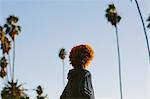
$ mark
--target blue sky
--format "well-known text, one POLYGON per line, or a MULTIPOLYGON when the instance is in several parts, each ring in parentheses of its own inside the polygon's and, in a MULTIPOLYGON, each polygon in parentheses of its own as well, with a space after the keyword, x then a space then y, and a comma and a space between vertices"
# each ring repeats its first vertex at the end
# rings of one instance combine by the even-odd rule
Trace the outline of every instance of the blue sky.
MULTIPOLYGON (((25 83, 24 86, 25 88, 30 89, 36 88, 39 84, 43 86, 45 94, 46 92, 50 99, 58 99, 60 95, 63 90, 62 79, 62 63, 58 56, 58 52, 61 47, 64 47, 67 51, 69 53, 72 47, 79 44, 90 44, 93 48, 95 52, 95 56, 93 60, 89 69, 92 74, 92 78, 95 94, 96 99, 119 99, 118 65, 116 43, 115 28, 110 25, 105 18, 105 11, 109 3, 115 3, 118 12, 122 17, 121 21, 118 26, 119 38, 120 42, 121 58, 122 75, 123 89, 123 93, 124 99, 149 99, 150 86, 148 84, 150 81, 150 67, 148 59, 147 49, 143 30, 135 2, 131 2, 130 0, 89 0, 0 0, 0 25, 2 25, 5 23, 5 19, 10 15, 15 15, 19 17, 19 23, 22 27, 22 31, 17 38, 16 43, 16 49, 15 78, 19 80, 20 83, 25 83)), ((145 20, 150 12, 149 7, 150 2, 147 0, 139 0, 139 4, 141 8, 142 13, 145 20)), ((69 63, 68 54, 65 63, 65 70, 66 76, 69 69, 71 69, 71 65, 69 63)), ((31 89, 27 93, 32 97, 36 94, 31 89)), ((5 81, 0 80, 1 85, 5 83, 5 81)), ((150 35, 148 35, 149 40, 150 39, 150 35)), ((150 32, 147 28, 148 33, 150 32)))

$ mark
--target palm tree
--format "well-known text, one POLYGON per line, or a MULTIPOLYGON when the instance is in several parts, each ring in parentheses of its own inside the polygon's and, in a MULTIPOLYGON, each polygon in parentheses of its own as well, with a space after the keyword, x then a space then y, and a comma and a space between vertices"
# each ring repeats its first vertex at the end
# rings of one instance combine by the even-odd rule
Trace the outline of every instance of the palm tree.
POLYGON ((24 91, 26 90, 22 87, 22 84, 19 84, 18 86, 18 82, 12 82, 14 81, 9 82, 9 80, 7 85, 6 83, 6 86, 2 89, 1 94, 2 99, 29 99, 29 98, 25 93, 24 91))
POLYGON ((47 95, 43 96, 42 93, 43 95, 43 89, 41 85, 40 85, 38 86, 37 86, 36 90, 35 90, 37 94, 36 99, 48 99, 47 95))
POLYGON ((66 56, 66 52, 64 48, 61 48, 59 52, 59 55, 58 55, 61 60, 62 60, 63 68, 63 88, 65 85, 65 67, 64 60, 66 56))
MULTIPOLYGON (((10 67, 11 71, 10 69, 11 77, 12 82, 14 80, 14 76, 15 64, 15 39, 16 35, 17 35, 21 32, 21 28, 18 24, 19 18, 15 16, 9 16, 6 20, 6 24, 4 24, 5 34, 6 36, 7 34, 7 37, 11 38, 10 41, 6 41, 9 43, 13 42, 12 43, 14 44, 12 44, 13 46, 12 51, 13 49, 13 54, 12 61, 13 59, 12 65, 12 69, 11 66, 10 59, 9 61, 10 65, 9 63, 10 67)), ((9 52, 8 51, 6 52, 8 55, 9 58, 9 52)), ((8 47, 11 45, 10 43, 8 47)), ((10 47, 9 50, 11 49, 10 47)))
POLYGON ((106 10, 105 18, 106 17, 108 21, 109 22, 115 27, 116 31, 116 40, 117 44, 118 58, 119 73, 119 78, 120 92, 120 99, 123 99, 122 91, 122 87, 121 72, 121 68, 120 53, 119 40, 118 31, 117 24, 120 22, 121 18, 118 14, 116 8, 114 4, 109 4, 108 8, 106 10))
POLYGON ((9 52, 11 48, 11 42, 6 35, 6 34, 3 27, 1 25, 0 28, 0 45, 1 43, 2 56, 0 60, 0 68, 1 66, 0 76, 1 78, 5 78, 7 75, 7 79, 8 81, 7 68, 8 62, 6 57, 9 52))
MULTIPOLYGON (((143 17, 141 12, 140 7, 137 0, 134 0, 136 4, 140 17, 142 24, 144 32, 144 33, 146 40, 147 48, 149 56, 149 63, 150 61, 150 50, 148 38, 146 29, 143 17)), ((131 0, 131 1, 132 1, 133 0, 131 0)))
POLYGON ((147 26, 147 28, 149 28, 150 30, 150 14, 147 20, 149 22, 147 26))
POLYGON ((15 36, 18 35, 21 30, 20 26, 18 25, 17 24, 18 20, 19 21, 18 17, 14 16, 9 16, 6 20, 6 25, 5 23, 3 27, 0 27, 0 42, 3 56, 1 57, 0 62, 1 72, 0 70, 0 75, 3 79, 7 74, 7 78, 9 78, 8 77, 8 73, 10 73, 11 79, 11 80, 10 82, 9 79, 6 80, 8 80, 8 81, 6 85, 3 89, 1 93, 1 95, 2 99, 29 99, 24 92, 24 89, 22 89, 22 84, 18 85, 18 84, 17 80, 15 83, 14 78, 14 74, 15 58, 15 36), (13 50, 13 54, 12 59, 13 59, 12 68, 11 67, 10 59, 6 59, 10 56, 9 55, 11 49, 13 50), (8 62, 10 66, 10 71, 11 72, 7 72, 6 66, 7 68, 8 62), (13 48, 11 48, 11 43, 13 43, 13 48))
POLYGON ((0 72, 0 77, 3 78, 7 75, 7 68, 6 70, 7 66, 8 63, 7 60, 4 55, 0 60, 1 71, 0 72))

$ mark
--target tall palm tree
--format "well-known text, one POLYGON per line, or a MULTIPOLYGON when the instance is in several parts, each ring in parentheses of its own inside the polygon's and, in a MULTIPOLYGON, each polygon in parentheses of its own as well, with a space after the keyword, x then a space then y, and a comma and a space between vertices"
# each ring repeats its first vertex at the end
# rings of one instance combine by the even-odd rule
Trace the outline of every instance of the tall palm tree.
POLYGON ((11 48, 11 42, 6 35, 6 34, 3 27, 0 26, 0 41, 2 53, 2 56, 0 60, 0 68, 1 66, 0 76, 1 78, 5 78, 7 75, 7 79, 8 81, 7 68, 8 62, 6 57, 9 52, 11 48))
POLYGON ((66 52, 64 48, 61 48, 59 52, 59 55, 58 55, 61 60, 62 60, 63 68, 63 88, 65 85, 65 67, 64 60, 66 56, 67 53, 66 52))
POLYGON ((147 28, 149 28, 150 30, 150 14, 147 20, 149 22, 147 26, 147 28))
MULTIPOLYGON (((20 26, 18 24, 17 26, 18 19, 19 21, 18 17, 14 16, 9 16, 6 20, 6 25, 5 23, 3 27, 0 27, 0 42, 3 55, 3 56, 0 60, 0 64, 1 68, 0 75, 3 79, 5 75, 9 73, 10 73, 11 78, 11 81, 9 81, 9 78, 7 83, 6 85, 2 90, 1 95, 2 99, 29 99, 24 92, 24 89, 22 89, 22 84, 18 85, 18 82, 15 82, 14 79, 14 75, 15 59, 15 36, 18 35, 21 30, 20 26), (13 50, 13 54, 12 59, 13 59, 12 68, 9 68, 11 69, 9 70, 11 71, 7 73, 6 68, 6 67, 9 62, 10 67, 12 67, 11 66, 10 59, 6 59, 10 56, 9 55, 11 49, 13 50), (11 43, 13 43, 13 48, 11 48, 11 43)), ((7 76, 8 78, 8 74, 7 76)))
MULTIPOLYGON (((144 32, 144 33, 146 40, 147 48, 149 56, 149 63, 150 61, 150 51, 149 42, 147 34, 146 28, 143 17, 141 12, 140 7, 137 0, 134 0, 136 4, 140 17, 142 24, 144 32)), ((131 0, 131 1, 132 1, 133 0, 131 0)))
MULTIPOLYGON (((11 40, 10 41, 14 44, 12 44, 13 46, 12 51, 13 49, 13 54, 12 61, 13 59, 11 71, 10 73, 12 73, 11 76, 11 80, 13 81, 14 80, 14 76, 15 64, 15 39, 16 35, 17 35, 21 32, 21 28, 18 24, 19 18, 15 16, 9 16, 6 20, 6 24, 4 26, 5 30, 5 34, 9 36, 10 39, 11 37, 11 40)), ((9 58, 9 53, 7 53, 8 55, 9 58)), ((10 67, 11 67, 11 63, 9 62, 10 63, 10 67)))
POLYGON ((108 21, 109 22, 113 25, 111 26, 114 26, 116 30, 116 40, 117 44, 118 58, 119 73, 119 78, 120 92, 120 99, 123 99, 122 90, 122 86, 121 71, 121 67, 120 52, 119 42, 118 29, 117 24, 120 22, 121 18, 118 14, 116 8, 114 4, 109 4, 108 8, 106 10, 105 18, 106 17, 108 21))

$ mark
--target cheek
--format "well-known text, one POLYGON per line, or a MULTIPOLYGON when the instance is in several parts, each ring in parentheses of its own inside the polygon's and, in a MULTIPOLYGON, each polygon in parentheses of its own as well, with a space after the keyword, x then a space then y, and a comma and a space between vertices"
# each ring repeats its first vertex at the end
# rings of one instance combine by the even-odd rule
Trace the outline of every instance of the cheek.
POLYGON ((89 68, 91 61, 88 61, 85 65, 86 70, 88 68, 89 68))

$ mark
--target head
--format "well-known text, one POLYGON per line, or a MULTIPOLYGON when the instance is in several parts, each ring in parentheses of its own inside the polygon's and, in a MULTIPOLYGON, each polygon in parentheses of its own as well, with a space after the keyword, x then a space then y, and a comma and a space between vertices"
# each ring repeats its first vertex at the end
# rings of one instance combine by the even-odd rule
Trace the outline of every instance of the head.
POLYGON ((94 56, 94 52, 90 45, 80 45, 73 47, 71 50, 69 57, 71 63, 69 64, 73 64, 71 65, 75 68, 80 68, 87 69, 87 68, 89 65, 94 56))

